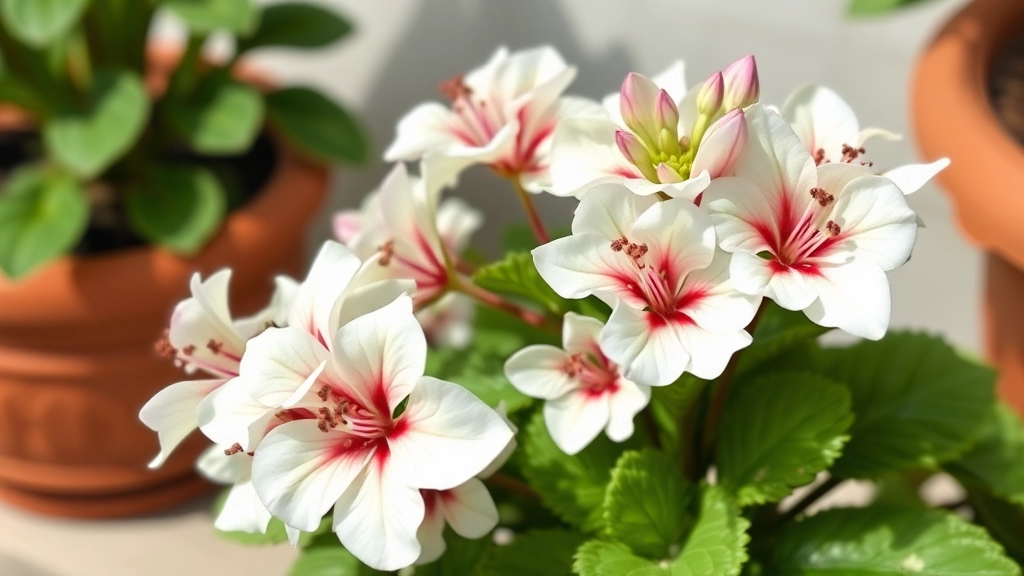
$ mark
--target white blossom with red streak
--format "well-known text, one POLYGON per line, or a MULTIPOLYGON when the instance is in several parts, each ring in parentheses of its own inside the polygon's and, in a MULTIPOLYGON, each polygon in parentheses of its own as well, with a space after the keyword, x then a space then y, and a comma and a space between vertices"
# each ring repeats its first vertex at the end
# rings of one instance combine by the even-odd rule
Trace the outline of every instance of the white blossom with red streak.
MULTIPOLYGON (((853 110, 839 95, 826 87, 815 85, 806 85, 799 88, 790 95, 782 109, 782 114, 791 124, 801 142, 814 159, 817 165, 828 163, 844 163, 863 166, 867 170, 873 167, 865 148, 868 139, 875 136, 890 140, 900 140, 900 135, 878 128, 861 128, 853 110)), ((949 165, 949 159, 943 158, 928 164, 908 164, 884 171, 880 174, 890 179, 907 195, 920 189, 933 177, 949 165)))
POLYGON ((715 249, 715 232, 709 216, 687 199, 674 199, 661 202, 654 196, 636 196, 620 185, 608 184, 594 188, 583 197, 573 220, 572 235, 539 247, 532 252, 540 275, 561 297, 582 298, 595 294, 615 307, 600 337, 600 349, 622 369, 623 376, 639 384, 658 386, 673 383, 685 370, 708 380, 720 375, 734 352, 750 344, 751 337, 744 330, 756 312, 761 297, 737 293, 730 279, 728 254, 715 249))
POLYGON ((854 335, 877 340, 883 336, 889 323, 891 300, 886 272, 904 264, 912 253, 918 227, 915 213, 908 206, 901 190, 888 178, 867 174, 863 167, 840 162, 818 164, 784 118, 772 111, 757 105, 747 111, 750 142, 737 164, 735 177, 715 180, 705 193, 704 204, 714 220, 721 248, 732 253, 731 274, 735 288, 747 294, 767 296, 788 310, 803 310, 809 319, 823 326, 840 328, 854 335))
POLYGON ((500 48, 485 65, 442 85, 442 90, 452 102, 450 107, 437 103, 423 103, 399 120, 396 139, 384 153, 387 161, 424 160, 424 177, 430 187, 439 187, 453 183, 462 170, 473 164, 485 164, 504 175, 517 178, 524 188, 532 192, 541 192, 549 182, 549 151, 554 127, 560 119, 577 115, 600 114, 600 106, 593 101, 561 95, 575 77, 576 69, 568 66, 554 48, 546 46, 511 53, 505 48, 500 48))
POLYGON ((532 345, 519 351, 509 358, 505 365, 505 374, 514 387, 527 396, 545 400, 543 411, 546 426, 555 444, 570 456, 580 452, 604 430, 611 441, 622 442, 631 437, 634 431, 633 418, 650 402, 650 386, 635 383, 621 375, 618 365, 606 356, 599 343, 603 324, 598 320, 568 312, 564 317, 562 349, 548 345, 532 345))
MULTIPOLYGON (((416 536, 426 510, 420 490, 449 490, 470 481, 500 454, 512 437, 512 431, 496 412, 460 386, 424 376, 427 346, 424 335, 412 312, 412 300, 404 295, 388 305, 341 325, 329 350, 308 338, 277 339, 274 346, 261 347, 256 364, 243 363, 242 376, 254 399, 271 405, 284 394, 294 399, 288 408, 293 419, 272 429, 255 450, 252 477, 257 494, 271 512, 296 530, 311 531, 318 527, 323 516, 333 508, 335 532, 346 549, 369 566, 382 570, 396 570, 415 563, 422 550, 416 536), (404 409, 396 415, 396 409, 405 401, 404 409)), ((268 331, 253 341, 269 341, 274 332, 268 331)))

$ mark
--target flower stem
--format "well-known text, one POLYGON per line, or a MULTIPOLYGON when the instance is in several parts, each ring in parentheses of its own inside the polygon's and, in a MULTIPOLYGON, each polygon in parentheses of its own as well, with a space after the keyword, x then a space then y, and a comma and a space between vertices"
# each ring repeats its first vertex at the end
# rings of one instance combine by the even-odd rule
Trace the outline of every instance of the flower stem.
MULTIPOLYGON (((737 367, 743 352, 743 349, 734 353, 722 374, 717 380, 714 387, 708 412, 704 422, 700 445, 701 461, 704 469, 712 463, 720 421, 737 367)), ((763 300, 753 318, 745 329, 753 336, 757 325, 766 308, 768 300, 763 300)))
POLYGON ((779 519, 777 524, 781 524, 791 520, 801 513, 844 481, 843 479, 833 476, 806 495, 784 514, 779 519))
POLYGON ((534 204, 530 194, 522 187, 517 174, 508 175, 508 178, 513 185, 519 199, 522 204, 539 244, 546 244, 550 242, 550 237, 547 232, 543 222, 534 204))
POLYGON ((484 480, 487 484, 535 500, 540 500, 539 495, 527 484, 515 478, 499 472, 497 472, 484 480))
POLYGON ((475 299, 480 303, 504 312, 526 323, 539 328, 547 328, 547 322, 543 315, 513 303, 492 292, 485 290, 468 279, 457 274, 453 274, 449 276, 450 289, 462 293, 475 299))

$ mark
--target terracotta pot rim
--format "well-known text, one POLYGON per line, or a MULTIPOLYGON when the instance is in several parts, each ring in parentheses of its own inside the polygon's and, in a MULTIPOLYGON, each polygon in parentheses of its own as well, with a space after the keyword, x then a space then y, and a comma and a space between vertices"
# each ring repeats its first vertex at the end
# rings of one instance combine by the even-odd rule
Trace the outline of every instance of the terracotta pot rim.
POLYGON ((1008 133, 993 110, 989 96, 989 72, 1001 48, 1009 41, 1024 31, 1024 3, 1001 0, 974 0, 948 22, 920 57, 912 87, 914 123, 921 149, 929 157, 948 156, 953 162, 939 177, 956 203, 961 224, 970 237, 986 248, 997 252, 1024 268, 1024 232, 1015 206, 1024 206, 1024 199, 1015 197, 1014 183, 1024 182, 1024 148, 1008 133))

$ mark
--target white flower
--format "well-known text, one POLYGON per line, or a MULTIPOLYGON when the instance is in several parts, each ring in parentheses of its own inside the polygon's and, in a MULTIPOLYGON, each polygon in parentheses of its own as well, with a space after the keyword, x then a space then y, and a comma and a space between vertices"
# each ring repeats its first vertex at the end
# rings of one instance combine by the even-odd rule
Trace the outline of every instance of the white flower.
POLYGON ((582 450, 604 429, 612 441, 621 442, 631 437, 634 431, 633 419, 650 401, 650 386, 636 384, 621 375, 618 366, 605 355, 599 344, 603 324, 595 319, 568 312, 563 321, 563 349, 548 345, 533 345, 516 352, 505 364, 506 376, 515 388, 529 396, 545 400, 544 413, 545 422, 555 444, 566 453, 572 455, 582 450))
POLYGON ((677 199, 660 202, 653 196, 636 196, 620 185, 601 185, 586 194, 577 209, 572 226, 572 235, 539 247, 532 252, 540 275, 560 296, 579 299, 594 294, 615 306, 600 338, 600 349, 621 368, 625 377, 637 383, 654 386, 671 384, 686 370, 706 380, 720 376, 733 352, 748 345, 752 338, 743 330, 753 318, 760 298, 737 293, 730 280, 728 255, 715 250, 715 234, 710 218, 689 200, 677 199))
POLYGON ((466 247, 471 236, 482 224, 482 215, 459 199, 449 198, 438 204, 439 190, 427 189, 423 179, 410 177, 403 163, 397 164, 385 179, 379 190, 372 192, 359 212, 343 212, 335 218, 335 228, 340 238, 346 238, 346 244, 356 255, 364 260, 376 259, 381 277, 412 280, 416 282, 415 301, 419 304, 431 302, 447 290, 449 283, 449 260, 456 260, 466 247))
POLYGON ((590 188, 603 183, 621 183, 640 196, 663 192, 671 196, 695 200, 711 179, 728 174, 746 139, 746 128, 741 108, 757 99, 757 72, 752 57, 747 57, 711 77, 701 86, 686 93, 683 62, 678 62, 652 80, 634 72, 627 76, 619 93, 605 97, 606 115, 570 118, 559 122, 552 146, 552 193, 559 196, 580 196, 590 188))
POLYGON ((381 570, 394 570, 410 565, 421 555, 416 533, 424 517, 424 501, 419 490, 449 490, 467 482, 492 462, 512 438, 512 432, 497 413, 460 386, 423 376, 427 349, 424 335, 413 314, 411 298, 403 295, 391 304, 341 325, 328 349, 302 331, 292 329, 270 330, 254 340, 242 366, 242 377, 254 399, 270 405, 287 396, 290 421, 273 428, 257 447, 253 464, 253 482, 262 502, 289 526, 307 532, 317 528, 323 515, 334 508, 334 529, 343 545, 364 563, 381 570), (395 416, 397 407, 407 399, 403 412, 395 416))
POLYGON ((600 113, 598 104, 583 99, 561 96, 575 76, 575 68, 567 66, 556 50, 548 46, 510 53, 506 48, 500 48, 485 65, 442 86, 442 90, 452 101, 451 109, 439 103, 420 104, 399 121, 396 139, 384 153, 387 161, 424 160, 424 177, 432 189, 452 183, 463 169, 474 164, 485 164, 502 174, 516 178, 530 192, 539 192, 548 184, 549 152, 551 135, 559 119, 575 115, 600 113))
POLYGON ((231 270, 221 270, 203 281, 198 273, 193 276, 190 283, 192 296, 178 304, 173 312, 167 336, 158 346, 161 353, 172 359, 190 373, 200 370, 210 375, 211 379, 189 380, 170 385, 156 394, 140 411, 140 418, 145 425, 158 433, 161 451, 149 465, 152 469, 161 466, 175 449, 198 425, 196 409, 205 398, 238 374, 240 361, 248 340, 269 326, 284 324, 287 305, 297 287, 291 278, 277 277, 277 288, 269 306, 253 316, 237 320, 232 319, 228 304, 228 292, 231 270))
POLYGON ((459 349, 464 349, 472 343, 473 333, 472 323, 475 316, 475 305, 472 299, 459 293, 449 292, 435 303, 418 311, 416 315, 427 336, 428 341, 433 346, 442 348, 447 347, 459 349))
MULTIPOLYGON (((855 114, 851 107, 830 89, 815 85, 806 85, 797 89, 787 100, 781 113, 792 125, 798 137, 818 165, 825 163, 846 163, 868 167, 873 165, 865 156, 865 143, 870 137, 877 136, 891 140, 900 139, 899 135, 882 129, 870 128, 861 129, 855 114)), ((943 158, 929 164, 909 164, 886 171, 880 174, 890 179, 906 194, 914 193, 949 164, 949 159, 943 158)))
POLYGON ((803 310, 810 320, 827 327, 837 327, 862 338, 880 339, 887 329, 890 313, 890 291, 885 272, 903 264, 910 256, 917 233, 916 217, 899 189, 890 179, 866 174, 862 167, 839 162, 816 165, 814 160, 783 117, 758 105, 747 110, 750 141, 736 167, 736 177, 715 180, 705 193, 704 206, 710 211, 722 249, 732 253, 731 274, 736 289, 751 295, 766 295, 788 310, 803 310))
POLYGON ((214 524, 219 531, 239 531, 253 533, 265 533, 272 516, 259 499, 253 486, 251 474, 253 457, 248 453, 235 451, 231 446, 213 445, 203 453, 197 463, 198 470, 209 480, 222 484, 233 485, 214 524))

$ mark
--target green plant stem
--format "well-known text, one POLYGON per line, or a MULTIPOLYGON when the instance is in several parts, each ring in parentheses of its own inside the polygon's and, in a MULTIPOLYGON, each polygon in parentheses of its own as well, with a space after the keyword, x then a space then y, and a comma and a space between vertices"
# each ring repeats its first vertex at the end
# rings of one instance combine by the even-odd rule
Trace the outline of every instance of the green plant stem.
POLYGON ((641 418, 647 433, 651 440, 652 445, 657 449, 661 449, 662 445, 659 433, 659 429, 650 408, 649 407, 641 412, 641 418))
POLYGON ((201 56, 201 50, 206 38, 199 35, 190 35, 186 49, 170 79, 167 92, 169 97, 181 98, 186 97, 195 87, 199 78, 199 64, 201 56))
MULTIPOLYGON (((739 361, 742 356, 743 349, 734 353, 722 374, 717 380, 714 386, 711 401, 700 438, 701 469, 706 469, 712 462, 721 418, 739 361)), ((764 299, 753 318, 745 329, 753 336, 768 301, 764 299)))
POLYGON ((450 274, 449 279, 449 289, 469 296, 481 303, 506 313, 526 323, 539 328, 548 328, 549 326, 544 315, 520 306, 478 286, 470 280, 458 274, 450 274))
POLYGON ((683 476, 692 482, 697 482, 697 464, 698 444, 693 439, 691 435, 696 428, 698 417, 698 408, 701 404, 701 396, 699 393, 691 402, 684 414, 683 419, 680 424, 680 460, 682 467, 683 476))
POLYGON ((532 229, 538 241, 538 243, 542 245, 550 242, 550 237, 538 212, 529 193, 521 186, 518 173, 506 176, 512 184, 528 218, 532 229))
POLYGON ((772 524, 772 526, 777 526, 792 520, 844 481, 844 479, 836 477, 831 477, 806 495, 800 500, 790 509, 779 517, 777 521, 772 524))
POLYGON ((483 480, 488 484, 494 487, 502 489, 512 493, 518 494, 534 500, 540 500, 539 495, 527 484, 515 478, 499 472, 498 472, 483 480))

